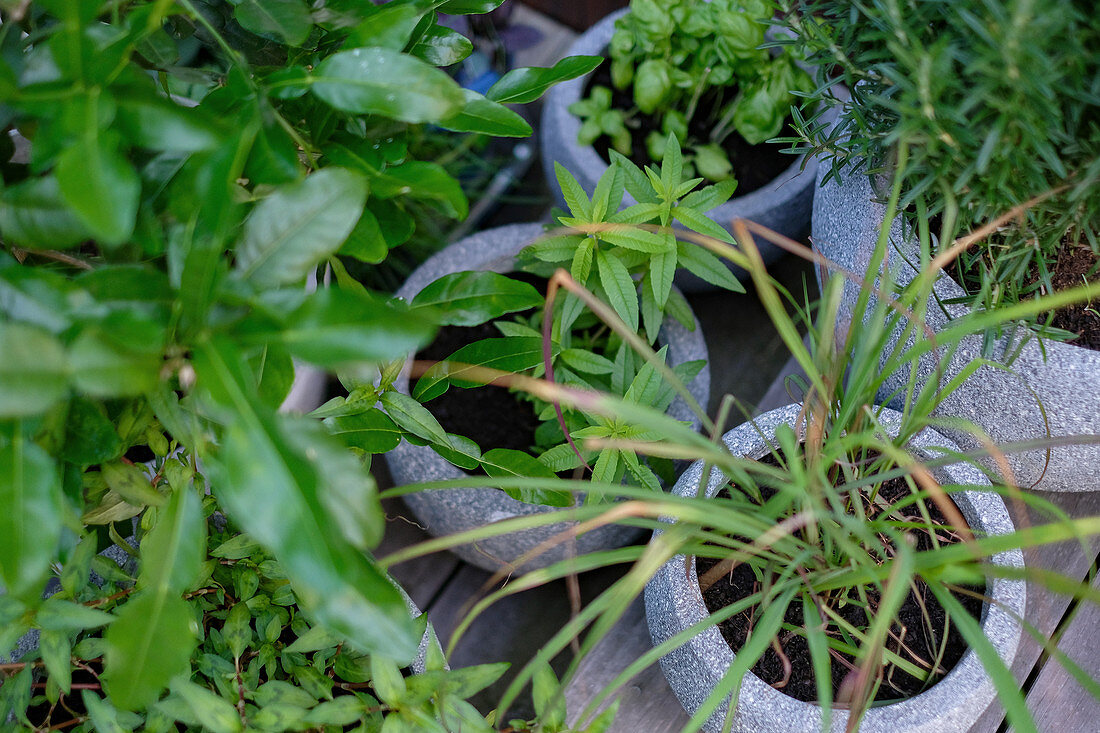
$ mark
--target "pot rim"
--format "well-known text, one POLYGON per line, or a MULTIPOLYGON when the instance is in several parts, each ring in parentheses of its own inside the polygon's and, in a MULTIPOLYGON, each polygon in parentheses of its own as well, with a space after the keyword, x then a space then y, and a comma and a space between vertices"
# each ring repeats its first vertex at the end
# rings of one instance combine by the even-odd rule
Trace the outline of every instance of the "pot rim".
MULTIPOLYGON (((997 695, 975 651, 970 647, 946 677, 923 693, 899 702, 869 708, 861 724, 861 731, 891 731, 918 730, 923 725, 938 725, 927 730, 956 729, 961 720, 975 721, 997 695)), ((743 677, 734 730, 761 730, 781 719, 792 730, 821 729, 821 709, 817 704, 800 701, 771 687, 750 671, 743 677)), ((668 629, 658 629, 652 614, 657 601, 650 596, 669 595, 673 599, 665 603, 674 613, 672 634, 683 630, 710 615, 704 604, 694 563, 686 563, 689 570, 684 576, 685 556, 681 554, 667 562, 646 588, 647 617, 655 643, 669 637, 668 629), (658 590, 654 584, 659 577, 662 588, 658 590), (684 592, 670 592, 675 586, 684 592)), ((984 604, 981 626, 1007 667, 1012 665, 1023 631, 1013 616, 1024 617, 1026 586, 1023 581, 989 577, 987 594, 996 602, 984 604)), ((693 713, 729 667, 736 655, 713 625, 672 654, 701 665, 695 676, 713 684, 696 697, 678 687, 666 664, 668 657, 662 658, 662 665, 684 707, 693 713)), ((802 407, 796 404, 772 410, 726 433, 723 438, 728 448, 745 457, 760 458, 771 450, 763 435, 772 436, 778 424, 794 424, 802 407)), ((1015 529, 1002 499, 992 491, 968 490, 951 494, 970 525, 994 535, 1008 533, 1015 529)), ((920 456, 933 457, 957 449, 952 441, 928 428, 913 438, 909 444, 920 456)), ((952 483, 989 487, 989 481, 981 471, 968 464, 954 464, 933 472, 939 477, 950 476, 952 483)), ((672 491, 681 495, 694 494, 702 475, 701 461, 687 469, 672 491)), ((1017 549, 994 554, 990 562, 1004 567, 1023 568, 1023 553, 1017 549)), ((890 408, 882 408, 881 423, 895 434, 901 415, 890 408)), ((725 483, 725 476, 713 468, 706 494, 712 497, 725 483)), ((721 707, 707 722, 707 729, 720 730, 723 714, 721 707)), ((834 708, 833 726, 846 724, 848 710, 834 708)))

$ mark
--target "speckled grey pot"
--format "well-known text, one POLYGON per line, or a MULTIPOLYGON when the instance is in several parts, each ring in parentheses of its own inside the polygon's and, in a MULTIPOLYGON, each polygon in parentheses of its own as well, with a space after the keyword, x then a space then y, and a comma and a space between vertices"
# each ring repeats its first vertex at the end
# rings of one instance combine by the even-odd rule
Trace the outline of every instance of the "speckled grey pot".
MULTIPOLYGON (((925 692, 901 702, 870 708, 859 729, 869 733, 938 733, 967 731, 995 698, 995 690, 975 652, 970 649, 944 679, 925 692)), ((655 645, 703 620, 708 615, 699 586, 694 562, 688 563, 689 573, 685 574, 685 557, 679 554, 661 568, 645 589, 647 621, 655 645)), ((690 714, 699 708, 732 663, 735 656, 717 628, 713 626, 661 660, 661 666, 674 692, 690 714)), ((821 707, 802 702, 771 687, 750 672, 744 677, 732 729, 742 733, 770 733, 821 730, 821 707)), ((997 603, 984 606, 982 627, 1006 665, 1011 666, 1022 632, 1012 614, 1022 616, 1025 603, 1025 582, 993 578, 989 594, 997 603)), ((773 438, 778 424, 794 425, 800 408, 797 404, 773 410, 725 434, 724 441, 734 454, 756 459, 770 453, 763 436, 773 438)), ((993 492, 967 491, 951 495, 972 529, 989 534, 1005 534, 1014 529, 1002 499, 993 492)), ((970 465, 956 465, 932 473, 942 482, 989 486, 983 473, 970 465)), ((936 447, 952 449, 952 441, 927 429, 911 440, 909 447, 921 456, 936 455, 936 447)), ((702 462, 691 465, 673 488, 674 494, 694 496, 702 476, 702 462)), ((1022 569, 1024 556, 1018 549, 994 555, 993 563, 1022 569)), ((712 497, 726 484, 726 477, 714 469, 707 487, 707 497, 712 497)), ((710 718, 702 729, 710 733, 720 732, 724 718, 724 708, 710 718)), ((833 716, 833 731, 844 731, 848 712, 838 709, 833 716)), ((898 412, 884 410, 883 423, 896 434, 898 412)))
MULTIPOLYGON (((812 159, 802 171, 802 157, 797 157, 784 172, 768 184, 748 194, 736 197, 709 212, 710 217, 729 231, 733 220, 739 218, 748 219, 792 238, 803 237, 808 230, 817 163, 812 159)), ((554 163, 558 162, 576 177, 582 187, 590 194, 608 165, 592 146, 580 146, 577 139, 581 124, 579 119, 567 111, 568 107, 582 98, 589 75, 555 85, 544 101, 540 125, 540 141, 543 166, 549 188, 556 194, 560 206, 565 206, 555 175, 554 163)), ((623 9, 607 16, 581 35, 569 49, 568 55, 604 55, 614 31, 614 22, 628 11, 623 9)), ((684 271, 677 274, 676 284, 687 292, 714 290, 713 286, 684 271)), ((784 252, 759 237, 756 242, 766 263, 774 261, 784 252)), ((636 203, 628 193, 624 199, 624 206, 636 203)), ((745 274, 740 269, 731 267, 738 275, 745 274)))
MULTIPOLYGON (((403 498, 421 522, 433 535, 442 536, 483 526, 492 522, 549 511, 549 507, 518 502, 497 488, 476 488, 417 492, 403 498)), ((446 274, 469 270, 488 270, 503 273, 513 270, 514 256, 543 232, 540 224, 516 224, 484 231, 461 240, 429 259, 415 271, 396 294, 409 300, 431 282, 446 274)), ((569 528, 565 522, 551 526, 503 535, 451 550, 466 561, 492 571, 508 568, 519 558, 543 541, 569 528)), ((443 459, 428 447, 403 443, 384 456, 396 485, 461 478, 469 475, 443 459)), ((580 535, 572 548, 562 543, 521 567, 524 571, 542 567, 565 558, 572 552, 579 554, 625 545, 639 535, 639 530, 631 527, 607 526, 580 535)), ((670 318, 663 325, 659 338, 668 348, 669 364, 707 358, 706 347, 699 324, 692 333, 670 318)), ((710 383, 709 368, 705 367, 687 387, 700 405, 707 405, 710 383)), ((679 420, 692 420, 692 415, 682 400, 677 399, 668 412, 679 420)), ((407 392, 409 382, 404 377, 397 387, 407 392)))
MULTIPOLYGON (((934 414, 967 420, 981 426, 997 444, 1044 439, 1048 435, 1061 436, 1100 435, 1100 352, 1062 343, 1046 342, 1042 346, 1032 337, 1006 371, 984 366, 944 400, 934 414)), ((832 180, 817 189, 814 202, 813 247, 830 259, 860 274, 865 273, 885 216, 885 205, 872 202, 875 193, 867 176, 851 170, 840 184, 832 180)), ((1049 492, 1100 490, 1100 444, 1056 446, 1052 448, 1048 467, 1046 450, 1010 453, 1007 457, 1019 485, 1049 492)), ((918 274, 908 262, 919 262, 918 245, 914 237, 906 234, 900 217, 892 222, 887 266, 892 267, 895 279, 904 285, 918 274)), ((944 365, 944 385, 982 353, 982 335, 965 338, 950 361, 944 365)), ((966 313, 965 306, 929 303, 927 325, 938 331, 952 318, 966 313)), ((964 297, 962 287, 942 272, 934 285, 938 301, 964 297)), ((851 282, 846 283, 839 319, 849 325, 853 319, 852 309, 859 290, 851 282)), ((944 428, 944 432, 966 450, 978 449, 980 445, 966 430, 944 428)), ((1015 352, 1012 334, 998 341, 991 358, 1007 363, 1006 355, 1015 352)), ((887 380, 878 396, 882 399, 904 386, 907 375, 899 372, 887 380)), ((923 383, 935 374, 935 362, 931 354, 920 361, 919 380, 923 383)))

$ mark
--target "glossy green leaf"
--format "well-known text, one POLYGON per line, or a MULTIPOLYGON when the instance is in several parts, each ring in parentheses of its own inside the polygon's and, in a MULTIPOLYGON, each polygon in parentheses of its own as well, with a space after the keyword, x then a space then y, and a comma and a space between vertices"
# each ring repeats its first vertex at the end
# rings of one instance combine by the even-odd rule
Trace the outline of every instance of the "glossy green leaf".
POLYGON ((485 14, 490 12, 500 6, 504 0, 437 0, 434 4, 436 10, 441 13, 454 15, 485 14))
POLYGON ((389 249, 385 235, 382 231, 377 218, 369 209, 364 209, 358 222, 339 251, 341 255, 349 256, 369 264, 376 264, 382 262, 387 256, 389 249))
POLYGON ((0 514, 0 577, 7 592, 16 596, 37 595, 53 561, 60 540, 62 516, 62 489, 60 473, 48 454, 16 430, 11 440, 0 446, 0 505, 5 508, 0 514))
POLYGON ((64 397, 68 390, 68 367, 65 353, 60 343, 54 337, 40 329, 17 323, 0 323, 0 417, 18 417, 39 414, 64 397))
POLYGON ((116 120, 126 139, 131 144, 156 151, 193 152, 213 149, 223 142, 225 133, 199 108, 184 107, 156 94, 135 95, 118 100, 119 111, 116 120))
POLYGON ((402 433, 395 423, 384 413, 377 409, 371 409, 358 414, 325 419, 325 423, 331 433, 339 438, 345 445, 359 449, 372 454, 383 454, 395 448, 400 442, 402 433))
POLYGON ((532 135, 532 129, 529 123, 517 113, 497 102, 492 101, 467 88, 464 92, 466 105, 456 114, 438 123, 444 129, 459 132, 480 133, 500 137, 526 137, 532 135))
POLYGON ((136 710, 152 703, 172 679, 188 670, 191 653, 197 641, 195 621, 188 605, 181 597, 182 592, 194 582, 205 553, 205 528, 197 498, 191 491, 181 491, 174 494, 167 508, 158 517, 157 524, 142 545, 142 566, 138 581, 139 590, 125 605, 106 636, 105 674, 106 688, 114 705, 127 710, 136 710))
POLYGON ((596 255, 597 267, 601 284, 608 297, 610 304, 631 330, 637 331, 639 324, 639 307, 636 286, 627 269, 617 258, 605 254, 597 249, 596 255))
POLYGON ((432 282, 412 299, 413 307, 430 307, 441 325, 476 326, 506 314, 537 307, 543 302, 543 298, 536 288, 528 283, 493 272, 481 271, 465 271, 446 275, 432 282))
POLYGON ((324 481, 309 457, 328 453, 320 443, 336 439, 319 430, 294 429, 292 423, 315 425, 306 419, 277 416, 260 409, 248 397, 248 382, 242 379, 242 368, 235 362, 233 345, 218 341, 198 348, 195 363, 199 378, 219 383, 209 393, 227 398, 234 409, 234 420, 224 428, 219 452, 208 461, 207 470, 232 518, 275 556, 283 568, 303 609, 316 621, 347 638, 363 651, 382 653, 408 663, 415 654, 417 638, 401 597, 370 559, 348 542, 323 499, 324 481))
POLYGON ((235 19, 246 29, 263 37, 284 41, 291 46, 301 46, 308 37, 312 28, 312 21, 309 8, 303 0, 242 0, 234 9, 233 14, 235 19))
POLYGON ((454 115, 465 106, 465 97, 460 87, 446 73, 414 57, 388 49, 368 47, 339 52, 323 60, 314 71, 312 91, 316 96, 336 108, 347 112, 378 115, 410 123, 438 122, 454 115))
POLYGON ((338 250, 360 218, 366 198, 366 183, 361 177, 345 169, 329 167, 316 172, 300 182, 281 187, 257 206, 246 221, 237 251, 236 272, 243 277, 262 287, 301 282, 309 271, 338 250))
POLYGON ((537 100, 554 84, 581 76, 594 70, 604 59, 599 56, 571 56, 557 62, 553 67, 545 68, 534 67, 514 69, 509 71, 490 88, 486 95, 491 100, 502 103, 527 103, 537 100))
POLYGON ((276 339, 295 357, 321 366, 334 367, 353 362, 383 362, 403 357, 429 342, 434 332, 434 325, 420 314, 412 313, 358 292, 335 288, 321 289, 308 297, 304 304, 291 313, 283 326, 274 330, 253 332, 250 337, 262 339, 276 339))
POLYGON ((448 441, 446 445, 431 442, 430 447, 443 458, 463 470, 472 471, 479 467, 482 455, 480 447, 470 438, 448 432, 447 437, 448 441))
POLYGON ((79 219, 63 198, 57 179, 53 174, 29 179, 13 185, 5 185, 0 194, 0 233, 7 242, 31 249, 64 249, 77 245, 91 236, 91 229, 79 219))
POLYGON ((75 387, 89 395, 97 397, 117 397, 136 396, 152 391, 159 379, 159 373, 163 366, 163 357, 160 353, 140 352, 132 350, 99 328, 87 328, 78 337, 69 348, 69 361, 75 387))
POLYGON ((405 48, 425 13, 425 9, 422 3, 388 3, 376 8, 365 21, 353 28, 342 46, 347 49, 362 46, 379 47, 400 52, 405 48))
MULTIPOLYGON (((481 460, 482 467, 489 476, 499 478, 517 477, 556 479, 555 475, 544 463, 524 452, 510 449, 493 449, 484 453, 481 460)), ((505 489, 506 493, 519 501, 558 507, 568 507, 575 503, 571 492, 552 489, 525 489, 505 489)))
POLYGON ((506 337, 485 339, 462 347, 448 357, 446 361, 432 367, 421 377, 412 393, 414 398, 421 401, 428 401, 444 393, 448 384, 466 388, 479 386, 483 383, 462 378, 469 366, 489 368, 510 373, 519 373, 537 366, 543 362, 542 338, 528 338, 506 337))
POLYGON ((419 161, 411 161, 401 165, 388 168, 385 173, 376 177, 371 180, 373 194, 379 198, 386 199, 401 196, 437 202, 448 216, 458 219, 464 219, 468 212, 468 201, 457 180, 448 173, 446 169, 435 163, 419 161))
POLYGON ((420 58, 435 66, 448 66, 463 60, 468 57, 473 50, 473 43, 462 34, 440 25, 433 25, 424 32, 410 51, 411 54, 420 58))
POLYGON ((129 162, 101 137, 82 137, 59 156, 55 173, 62 196, 83 224, 105 245, 118 245, 127 240, 134 230, 141 189, 141 184, 137 174, 129 162))

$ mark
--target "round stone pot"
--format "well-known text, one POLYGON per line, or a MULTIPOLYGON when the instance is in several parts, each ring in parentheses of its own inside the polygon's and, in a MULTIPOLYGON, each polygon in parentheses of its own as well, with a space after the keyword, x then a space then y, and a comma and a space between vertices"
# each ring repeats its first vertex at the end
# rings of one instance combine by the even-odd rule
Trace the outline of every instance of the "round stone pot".
MULTIPOLYGON (((1007 366, 1006 370, 984 365, 946 398, 933 414, 970 421, 985 430, 996 445, 1045 439, 1050 436, 1100 436, 1100 352, 1073 345, 1029 338, 1021 349, 1018 344, 1028 335, 1020 331, 1007 334, 996 343, 990 358, 1007 366)), ((815 249, 829 259, 862 275, 866 271, 887 212, 863 170, 850 170, 839 184, 834 178, 817 189, 813 209, 813 241, 815 249)), ((1049 457, 1045 448, 1006 454, 1018 486, 1052 492, 1094 491, 1100 488, 1100 444, 1052 446, 1049 457)), ((918 275, 911 263, 920 261, 918 241, 899 217, 892 222, 886 264, 895 280, 904 286, 918 275)), ((935 295, 927 307, 927 325, 937 331, 968 311, 966 306, 940 304, 966 295, 950 276, 941 271, 934 285, 935 295)), ((983 336, 979 334, 964 338, 950 360, 944 362, 942 385, 955 378, 969 363, 983 355, 983 336)), ((838 315, 842 334, 856 320, 851 311, 858 295, 857 285, 846 281, 842 306, 838 315)), ((941 430, 967 451, 983 447, 968 431, 943 426, 941 430)), ((878 397, 885 400, 906 384, 908 374, 897 373, 889 376, 878 397)), ((935 377, 936 359, 928 354, 918 364, 918 385, 935 377)), ((896 333, 889 345, 892 350, 900 335, 896 333)), ((898 407, 902 398, 895 397, 890 406, 898 407)))
MULTIPOLYGON (((745 218, 795 239, 803 237, 809 228, 814 182, 817 164, 812 158, 802 170, 803 157, 792 157, 792 164, 771 182, 748 194, 736 196, 707 214, 729 232, 735 219, 745 218)), ((550 189, 556 196, 560 206, 566 206, 556 179, 554 162, 559 163, 574 175, 583 189, 591 194, 608 165, 592 146, 580 146, 577 139, 581 124, 579 119, 568 111, 569 106, 583 98, 590 74, 555 85, 544 100, 540 125, 540 140, 543 169, 550 189)), ((615 21, 628 11, 624 9, 610 14, 579 36, 566 55, 604 55, 613 34, 615 21)), ((686 292, 710 291, 716 288, 687 272, 679 272, 675 283, 686 292)), ((755 241, 765 262, 769 263, 779 258, 784 251, 757 236, 755 241)), ((627 193, 624 197, 624 207, 637 202, 627 193)), ((740 277, 745 272, 730 265, 731 269, 740 277)))
MULTIPOLYGON (((974 651, 970 649, 944 679, 916 697, 868 709, 859 730, 876 733, 936 733, 968 730, 995 698, 995 688, 974 651)), ((645 589, 646 617, 655 646, 705 619, 708 615, 698 583, 695 563, 678 554, 658 571, 645 589)), ((663 672, 684 708, 694 714, 734 662, 735 654, 714 625, 660 660, 663 672)), ((732 730, 744 733, 821 731, 821 707, 787 696, 748 671, 743 678, 732 730)), ((1025 582, 990 577, 986 593, 997 602, 984 606, 981 623, 985 634, 1007 666, 1012 664, 1023 631, 1012 615, 1024 615, 1025 582)), ((734 454, 759 459, 770 452, 764 435, 773 441, 778 424, 795 425, 800 405, 792 405, 771 411, 725 434, 722 439, 734 454)), ((980 533, 1007 534, 1014 528, 1001 497, 991 492, 972 490, 951 495, 970 527, 980 533)), ((958 464, 933 472, 939 482, 990 486, 983 473, 971 465, 958 464)), ((950 440, 927 429, 910 441, 909 449, 925 458, 939 453, 936 448, 953 449, 950 440)), ((682 476, 672 490, 680 496, 695 496, 702 476, 702 462, 694 463, 682 476)), ((1018 549, 994 555, 992 563, 1008 567, 1023 568, 1023 555, 1018 549)), ((721 731, 726 712, 723 705, 702 727, 709 733, 721 731)), ((727 477, 713 469, 706 491, 711 498, 727 483, 727 477)), ((848 711, 837 709, 833 715, 833 730, 845 730, 848 711)), ((885 409, 882 421, 895 435, 899 414, 885 409)))
MULTIPOLYGON (((633 527, 610 525, 586 532, 571 542, 561 543, 519 567, 516 560, 545 541, 574 525, 570 521, 551 525, 498 536, 475 543, 452 548, 452 552, 468 562, 494 572, 502 569, 526 571, 544 567, 567 557, 625 545, 640 536, 641 531, 633 527)), ((560 509, 517 501, 497 488, 472 488, 414 492, 402 497, 431 535, 442 536, 481 527, 493 522, 560 509)), ((451 245, 422 264, 398 291, 397 296, 410 300, 427 285, 445 274, 482 269, 506 274, 514 269, 514 256, 525 246, 543 233, 540 224, 515 224, 480 232, 451 245)), ((404 442, 384 456, 396 485, 468 478, 469 474, 446 461, 427 446, 416 446, 404 442)), ((695 331, 688 331, 672 318, 663 323, 658 340, 668 346, 668 361, 671 365, 707 357, 707 348, 697 321, 695 331)), ((710 381, 709 368, 705 366, 687 388, 700 405, 706 406, 709 396, 710 381)), ((679 420, 690 420, 698 426, 686 404, 678 397, 668 413, 679 420)), ((406 393, 409 387, 407 374, 396 385, 406 393)))

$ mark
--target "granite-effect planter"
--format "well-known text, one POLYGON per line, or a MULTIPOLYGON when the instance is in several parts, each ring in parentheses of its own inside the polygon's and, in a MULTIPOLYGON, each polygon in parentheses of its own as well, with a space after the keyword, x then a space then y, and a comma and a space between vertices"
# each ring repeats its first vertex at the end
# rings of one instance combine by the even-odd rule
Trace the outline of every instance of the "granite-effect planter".
MULTIPOLYGON (((867 733, 937 733, 968 730, 996 697, 995 688, 972 648, 941 681, 922 693, 904 701, 869 708, 859 729, 867 733)), ((708 614, 699 586, 694 562, 686 563, 690 571, 685 575, 685 557, 679 554, 660 569, 645 589, 647 622, 655 645, 703 620, 708 614)), ((724 675, 736 656, 714 625, 662 659, 660 664, 674 692, 690 714, 697 710, 724 675)), ((777 690, 750 672, 744 676, 732 730, 744 733, 821 731, 821 709, 817 704, 802 702, 777 690)), ((1011 666, 1023 631, 1012 615, 1023 616, 1026 584, 1022 581, 989 578, 987 592, 997 603, 984 605, 981 627, 1005 664, 1011 666)), ((773 438, 778 424, 795 425, 800 405, 792 405, 771 411, 725 434, 724 441, 734 454, 757 459, 770 452, 762 435, 773 438)), ((972 529, 989 534, 1006 534, 1014 529, 1003 501, 995 493, 977 490, 951 494, 972 529)), ((942 482, 990 486, 983 473, 971 465, 958 464, 932 473, 942 482)), ((951 441, 927 429, 910 441, 909 448, 921 455, 935 454, 938 447, 951 449, 951 441)), ((674 494, 694 496, 703 474, 700 461, 689 468, 673 488, 674 494)), ((992 563, 1008 567, 1023 568, 1023 555, 1018 549, 993 555, 992 563)), ((707 497, 712 497, 726 484, 727 478, 714 469, 707 487, 707 497)), ((704 725, 702 730, 713 733, 721 730, 726 711, 723 706, 704 725)), ((844 731, 849 713, 844 709, 833 713, 833 730, 844 731)), ((884 410, 883 423, 895 431, 900 415, 892 410, 884 410)))
MULTIPOLYGON (((984 366, 944 400, 933 414, 971 421, 986 431, 996 445, 1064 436, 1100 436, 1100 352, 1072 345, 1030 338, 1011 363, 1007 356, 1016 352, 1023 333, 1004 335, 997 343, 990 358, 1008 364, 1008 370, 984 366)), ((867 176, 859 169, 846 173, 842 184, 833 179, 817 188, 813 211, 813 243, 819 252, 840 265, 861 274, 865 273, 886 213, 867 176)), ((1046 449, 1006 454, 1018 485, 1053 492, 1093 491, 1100 488, 1100 444, 1053 446, 1048 466, 1046 449)), ((918 275, 911 262, 919 262, 919 243, 898 218, 891 224, 887 265, 898 282, 905 285, 918 275)), ((943 385, 983 353, 983 337, 979 334, 963 339, 950 361, 944 363, 943 385)), ((937 331, 968 311, 965 306, 929 302, 926 324, 937 331)), ((964 290, 949 276, 941 271, 934 286, 937 301, 964 297, 964 290)), ((842 307, 838 315, 843 331, 855 320, 851 311, 859 291, 852 282, 846 282, 842 307)), ((968 451, 982 447, 969 432, 944 426, 941 430, 968 451)), ((892 374, 878 395, 883 400, 905 385, 907 373, 892 374)), ((936 361, 928 354, 919 361, 918 383, 934 378, 936 361)), ((889 404, 897 407, 901 397, 889 404)))
MULTIPOLYGON (((808 231, 817 163, 811 159, 802 171, 803 157, 792 158, 792 164, 771 182, 752 192, 735 197, 709 212, 708 216, 731 232, 732 221, 739 218, 748 219, 792 238, 801 238, 808 231)), ((569 106, 583 97, 590 74, 555 85, 544 100, 540 126, 540 143, 543 167, 548 185, 561 206, 565 205, 556 179, 554 163, 559 163, 572 173, 586 192, 592 192, 608 164, 592 146, 581 146, 578 142, 581 121, 568 111, 569 106)), ((567 55, 604 55, 613 34, 615 21, 628 11, 624 9, 610 14, 581 35, 568 50, 567 55)), ((687 272, 679 272, 676 279, 677 285, 687 292, 707 291, 716 288, 687 272)), ((755 241, 766 264, 779 258, 784 251, 757 236, 755 241)), ((627 193, 624 198, 624 207, 637 202, 627 193)), ((744 274, 741 269, 730 266, 735 273, 744 274)))
MULTIPOLYGON (((440 536, 481 527, 492 522, 560 509, 520 502, 495 487, 415 492, 402 497, 430 533, 440 536)), ((409 301, 427 285, 442 276, 459 271, 484 270, 506 273, 513 270, 515 254, 544 232, 540 224, 516 224, 484 231, 461 240, 429 259, 416 270, 396 294, 409 301)), ((451 550, 466 561, 491 571, 509 568, 528 551, 569 527, 570 523, 561 523, 490 538, 474 544, 456 547, 451 550)), ((463 478, 470 475, 443 459, 430 448, 403 443, 384 456, 396 485, 463 478)), ((532 570, 561 560, 573 553, 582 554, 626 544, 640 535, 638 528, 610 525, 581 534, 574 543, 562 543, 522 566, 522 570, 532 570)), ((668 363, 673 364, 707 358, 706 346, 698 322, 694 331, 687 331, 671 317, 662 324, 659 340, 668 346, 668 363)), ((693 397, 705 408, 709 395, 709 368, 705 366, 688 387, 693 397)), ((680 420, 694 420, 686 404, 678 397, 668 413, 680 420)), ((408 391, 408 379, 405 375, 397 385, 402 391, 408 391)))

